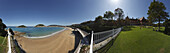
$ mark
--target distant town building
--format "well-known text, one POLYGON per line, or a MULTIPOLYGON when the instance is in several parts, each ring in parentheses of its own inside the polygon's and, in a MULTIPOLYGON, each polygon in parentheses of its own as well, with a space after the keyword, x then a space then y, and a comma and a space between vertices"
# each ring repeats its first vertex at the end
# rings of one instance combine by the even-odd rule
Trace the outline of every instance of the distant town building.
POLYGON ((143 17, 139 19, 141 25, 147 25, 148 23, 148 21, 143 17))
POLYGON ((137 18, 135 19, 131 18, 133 19, 129 19, 130 21, 130 25, 148 25, 148 20, 147 20, 143 17, 142 17, 138 19, 137 18))

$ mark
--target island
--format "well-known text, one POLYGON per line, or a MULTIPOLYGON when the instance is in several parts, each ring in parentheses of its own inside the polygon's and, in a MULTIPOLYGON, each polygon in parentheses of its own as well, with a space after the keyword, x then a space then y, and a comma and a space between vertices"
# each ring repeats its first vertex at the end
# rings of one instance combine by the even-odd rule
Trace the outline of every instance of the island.
POLYGON ((34 27, 47 27, 43 24, 38 24, 34 27))
POLYGON ((19 25, 21 26, 17 26, 17 28, 26 28, 26 26, 24 25, 19 25))
POLYGON ((64 27, 66 26, 58 25, 49 25, 46 27, 64 27))

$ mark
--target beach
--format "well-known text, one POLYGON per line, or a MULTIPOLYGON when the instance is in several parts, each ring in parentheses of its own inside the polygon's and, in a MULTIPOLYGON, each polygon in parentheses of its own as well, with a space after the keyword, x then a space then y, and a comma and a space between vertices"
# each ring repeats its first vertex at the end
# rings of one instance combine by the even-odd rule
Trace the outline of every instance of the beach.
POLYGON ((63 31, 53 35, 53 36, 48 37, 44 38, 36 38, 38 39, 34 38, 26 38, 21 36, 19 37, 17 36, 15 37, 18 42, 18 43, 21 47, 26 53, 67 53, 72 50, 74 49, 75 43, 75 35, 72 33, 73 29, 69 28, 65 28, 67 29, 63 31))

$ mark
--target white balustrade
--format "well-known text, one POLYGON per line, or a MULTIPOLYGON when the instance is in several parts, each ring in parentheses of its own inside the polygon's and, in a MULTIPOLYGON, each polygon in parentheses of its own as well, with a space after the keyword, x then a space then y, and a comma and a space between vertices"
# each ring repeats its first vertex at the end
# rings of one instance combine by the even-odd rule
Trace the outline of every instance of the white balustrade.
MULTIPOLYGON (((116 28, 118 29, 114 29, 106 31, 95 33, 94 34, 92 30, 91 38, 90 51, 90 53, 93 53, 93 43, 97 44, 109 38, 110 37, 113 39, 114 38, 118 35, 121 30, 121 28, 116 28)), ((97 48, 99 49, 103 47, 102 45, 101 47, 97 48)), ((105 45, 109 42, 107 42, 103 45, 105 45)), ((109 39, 109 41, 110 41, 110 40, 109 39)))
POLYGON ((9 32, 9 28, 7 32, 8 32, 8 53, 11 53, 11 40, 10 36, 13 35, 9 32))

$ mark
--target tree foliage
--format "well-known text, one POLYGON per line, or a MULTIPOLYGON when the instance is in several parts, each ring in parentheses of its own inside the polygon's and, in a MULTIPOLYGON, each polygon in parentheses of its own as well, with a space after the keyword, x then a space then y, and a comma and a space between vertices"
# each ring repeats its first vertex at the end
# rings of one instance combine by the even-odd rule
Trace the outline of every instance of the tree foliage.
POLYGON ((106 11, 104 15, 104 19, 105 18, 108 20, 113 20, 114 15, 115 14, 110 11, 106 11))
POLYGON ((1 17, 0 19, 0 36, 4 36, 8 33, 5 31, 6 26, 2 21, 1 17))
POLYGON ((165 12, 166 8, 164 4, 161 2, 153 0, 155 1, 151 2, 151 3, 149 7, 148 14, 147 12, 148 16, 147 18, 148 18, 150 23, 158 22, 159 24, 158 23, 160 29, 160 23, 161 21, 165 21, 167 18, 168 16, 169 18, 168 12, 165 12))
POLYGON ((117 22, 119 23, 116 23, 120 25, 118 26, 122 26, 124 21, 123 20, 124 16, 124 12, 121 8, 117 8, 116 10, 115 8, 115 18, 117 18, 117 22))
POLYGON ((116 8, 118 9, 115 9, 115 17, 119 19, 117 20, 119 20, 123 19, 124 15, 124 11, 120 8, 116 8))
POLYGON ((104 22, 103 21, 103 17, 101 16, 99 16, 95 18, 95 24, 99 26, 102 26, 104 22))

